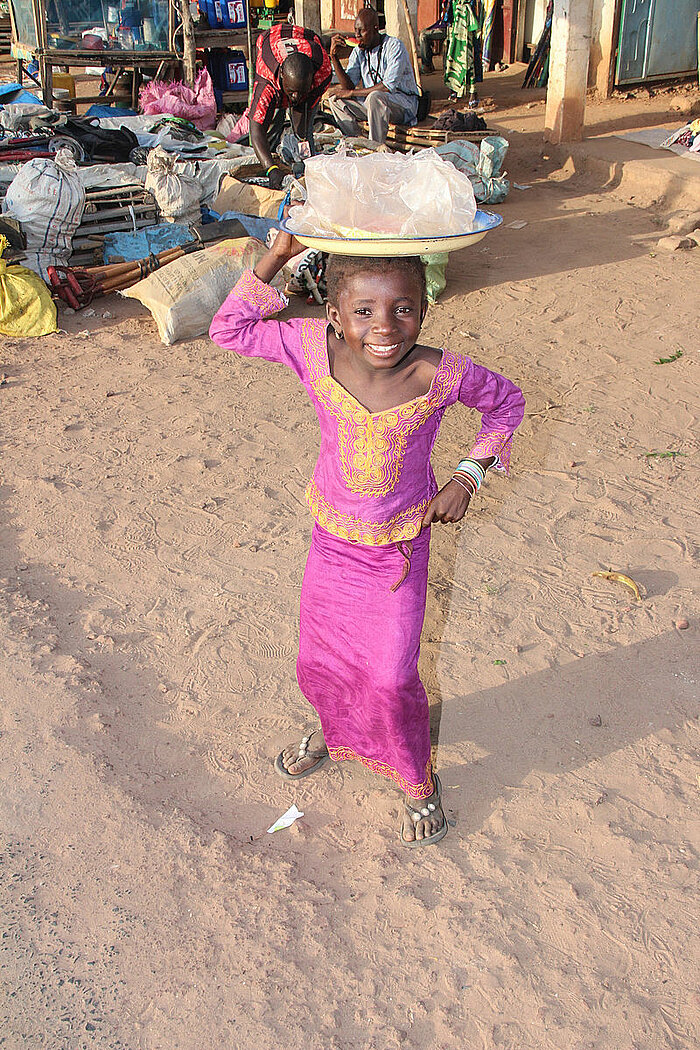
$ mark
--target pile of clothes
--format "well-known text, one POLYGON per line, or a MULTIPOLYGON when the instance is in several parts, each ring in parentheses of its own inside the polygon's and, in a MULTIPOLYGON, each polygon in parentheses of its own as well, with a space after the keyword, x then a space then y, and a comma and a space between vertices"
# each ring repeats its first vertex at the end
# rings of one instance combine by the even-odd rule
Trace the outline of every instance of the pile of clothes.
POLYGON ((680 128, 661 143, 661 148, 667 148, 673 145, 684 146, 691 152, 695 152, 700 153, 700 118, 698 118, 680 128))
POLYGON ((451 132, 471 132, 487 130, 487 125, 483 118, 474 112, 468 111, 460 111, 453 108, 447 108, 435 120, 432 130, 441 130, 451 132))

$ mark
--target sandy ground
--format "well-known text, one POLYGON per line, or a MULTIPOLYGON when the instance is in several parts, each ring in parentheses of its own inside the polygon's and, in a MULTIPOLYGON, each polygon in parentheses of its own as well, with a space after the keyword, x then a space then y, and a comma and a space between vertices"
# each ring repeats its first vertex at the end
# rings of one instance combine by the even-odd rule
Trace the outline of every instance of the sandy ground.
MULTIPOLYGON (((0 355, 2 452, 0 639, 0 818, 2 822, 0 1047, 9 1050, 239 1050, 465 1050, 687 1050, 697 1044, 698 729, 697 300, 699 252, 656 253, 662 218, 548 168, 534 131, 516 142, 508 168, 527 191, 514 190, 501 209, 506 225, 477 247, 453 257, 447 293, 426 319, 425 341, 457 347, 522 383, 529 403, 509 481, 493 478, 461 527, 435 529, 421 668, 431 697, 436 761, 443 780, 451 833, 438 847, 410 852, 398 844, 399 794, 350 762, 291 786, 274 775, 271 759, 309 715, 294 678, 298 594, 311 524, 301 496, 317 450, 315 415, 291 372, 227 356, 205 338, 165 348, 138 303, 109 300, 93 318, 64 312, 59 336, 5 343, 0 355), (268 836, 265 829, 294 801, 306 814, 291 830, 268 836), (612 567, 631 574, 644 598, 591 573, 612 567)), ((434 459, 442 479, 475 430, 477 418, 455 408, 445 420, 434 459)))

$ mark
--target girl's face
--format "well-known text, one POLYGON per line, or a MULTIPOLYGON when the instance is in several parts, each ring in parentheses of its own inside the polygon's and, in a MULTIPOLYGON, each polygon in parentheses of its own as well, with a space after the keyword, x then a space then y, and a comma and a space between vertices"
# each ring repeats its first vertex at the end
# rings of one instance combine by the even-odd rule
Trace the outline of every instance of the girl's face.
POLYGON ((426 309, 419 280, 411 274, 400 270, 389 270, 380 274, 356 274, 346 280, 342 286, 337 307, 328 303, 328 317, 336 332, 342 331, 345 344, 368 365, 374 369, 385 370, 397 366, 415 346, 426 309))

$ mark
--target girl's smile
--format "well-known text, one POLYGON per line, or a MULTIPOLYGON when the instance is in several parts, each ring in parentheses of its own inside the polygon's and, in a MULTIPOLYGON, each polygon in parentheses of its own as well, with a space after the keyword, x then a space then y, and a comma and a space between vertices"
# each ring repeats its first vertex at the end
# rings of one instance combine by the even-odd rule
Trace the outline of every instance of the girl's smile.
POLYGON ((381 358, 389 358, 399 351, 403 344, 402 342, 386 345, 374 344, 365 342, 364 347, 366 351, 375 356, 381 358))

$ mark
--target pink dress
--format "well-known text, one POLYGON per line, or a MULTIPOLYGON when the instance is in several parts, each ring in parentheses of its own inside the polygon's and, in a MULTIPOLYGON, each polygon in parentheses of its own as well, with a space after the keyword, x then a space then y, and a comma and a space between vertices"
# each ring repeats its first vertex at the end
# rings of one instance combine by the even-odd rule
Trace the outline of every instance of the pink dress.
POLYGON ((321 433, 320 453, 305 498, 316 521, 302 588, 297 678, 302 691, 318 713, 332 759, 354 758, 391 779, 416 799, 433 793, 427 697, 417 671, 420 636, 425 608, 430 530, 420 531, 421 518, 438 488, 429 459, 445 408, 458 401, 482 412, 481 427, 469 455, 480 458, 496 456, 495 468, 508 471, 512 434, 523 418, 524 399, 520 390, 507 379, 452 351, 444 350, 429 391, 411 401, 379 413, 370 413, 331 376, 328 355, 328 322, 314 319, 263 320, 287 305, 284 297, 249 271, 244 273, 212 321, 210 336, 218 345, 243 355, 286 364, 298 375, 317 411, 321 433))

